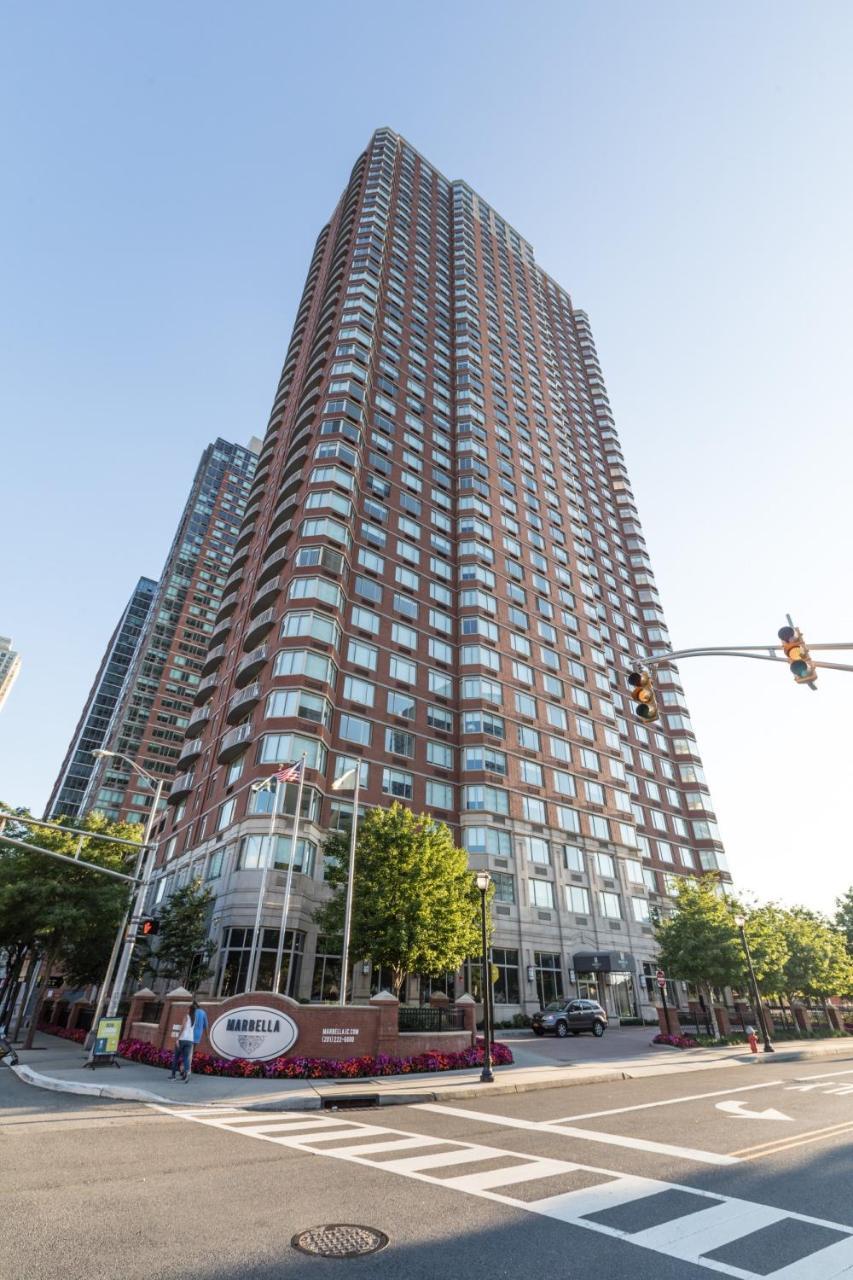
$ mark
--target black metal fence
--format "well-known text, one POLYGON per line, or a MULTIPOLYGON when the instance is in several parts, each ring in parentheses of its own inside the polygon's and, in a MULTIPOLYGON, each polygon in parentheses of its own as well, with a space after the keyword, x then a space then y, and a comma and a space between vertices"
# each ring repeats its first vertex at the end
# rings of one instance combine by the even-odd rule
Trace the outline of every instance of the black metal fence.
POLYGON ((398 1029, 402 1032, 434 1032, 464 1030, 465 1026, 464 1010, 453 1007, 434 1007, 430 1006, 420 1007, 401 1006, 398 1011, 398 1029))

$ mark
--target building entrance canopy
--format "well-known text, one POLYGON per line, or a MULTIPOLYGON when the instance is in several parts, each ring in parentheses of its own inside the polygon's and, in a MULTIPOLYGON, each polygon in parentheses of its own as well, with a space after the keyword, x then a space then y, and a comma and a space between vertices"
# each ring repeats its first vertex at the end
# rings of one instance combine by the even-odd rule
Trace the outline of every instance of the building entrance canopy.
POLYGON ((572 965, 576 972, 585 973, 593 972, 600 973, 620 972, 631 973, 635 971, 636 967, 635 959, 630 953, 611 951, 590 953, 577 953, 573 955, 572 965))

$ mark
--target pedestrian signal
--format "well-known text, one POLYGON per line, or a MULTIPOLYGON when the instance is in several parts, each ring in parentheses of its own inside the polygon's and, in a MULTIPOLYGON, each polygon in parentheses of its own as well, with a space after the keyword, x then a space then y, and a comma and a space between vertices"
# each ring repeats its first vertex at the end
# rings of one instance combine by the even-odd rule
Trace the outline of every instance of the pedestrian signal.
POLYGON ((628 677, 628 683, 631 697, 636 702, 635 712, 638 718, 648 723, 659 719, 659 713, 654 688, 648 671, 634 671, 628 677))
POLYGON ((155 918, 148 917, 142 919, 140 923, 139 936, 145 938, 159 934, 160 921, 155 918))
POLYGON ((817 678, 817 672, 813 661, 799 629, 787 625, 777 632, 786 659, 789 663, 791 672, 797 683, 812 684, 817 678))

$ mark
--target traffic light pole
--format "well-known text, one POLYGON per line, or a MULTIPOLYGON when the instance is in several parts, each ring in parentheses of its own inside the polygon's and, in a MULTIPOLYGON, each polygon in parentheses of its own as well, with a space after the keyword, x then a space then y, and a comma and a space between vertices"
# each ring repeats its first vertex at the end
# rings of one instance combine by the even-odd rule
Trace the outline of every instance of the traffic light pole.
POLYGON ((124 924, 124 944, 107 1011, 107 1017, 115 1017, 125 984, 136 940, 136 929, 139 925, 151 878, 157 849, 150 846, 154 823, 158 815, 158 809, 163 787, 163 779, 159 778, 156 785, 152 804, 144 832, 141 859, 144 863, 144 870, 139 881, 128 928, 128 918, 126 912, 124 924))

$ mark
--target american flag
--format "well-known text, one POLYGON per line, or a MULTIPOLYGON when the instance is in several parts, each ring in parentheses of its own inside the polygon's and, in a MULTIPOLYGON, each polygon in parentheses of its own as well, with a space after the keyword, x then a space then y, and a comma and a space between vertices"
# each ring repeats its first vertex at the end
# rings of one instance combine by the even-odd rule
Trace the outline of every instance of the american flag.
POLYGON ((273 776, 276 781, 282 784, 299 781, 302 772, 303 764, 303 760, 302 759, 289 765, 283 765, 273 776))

